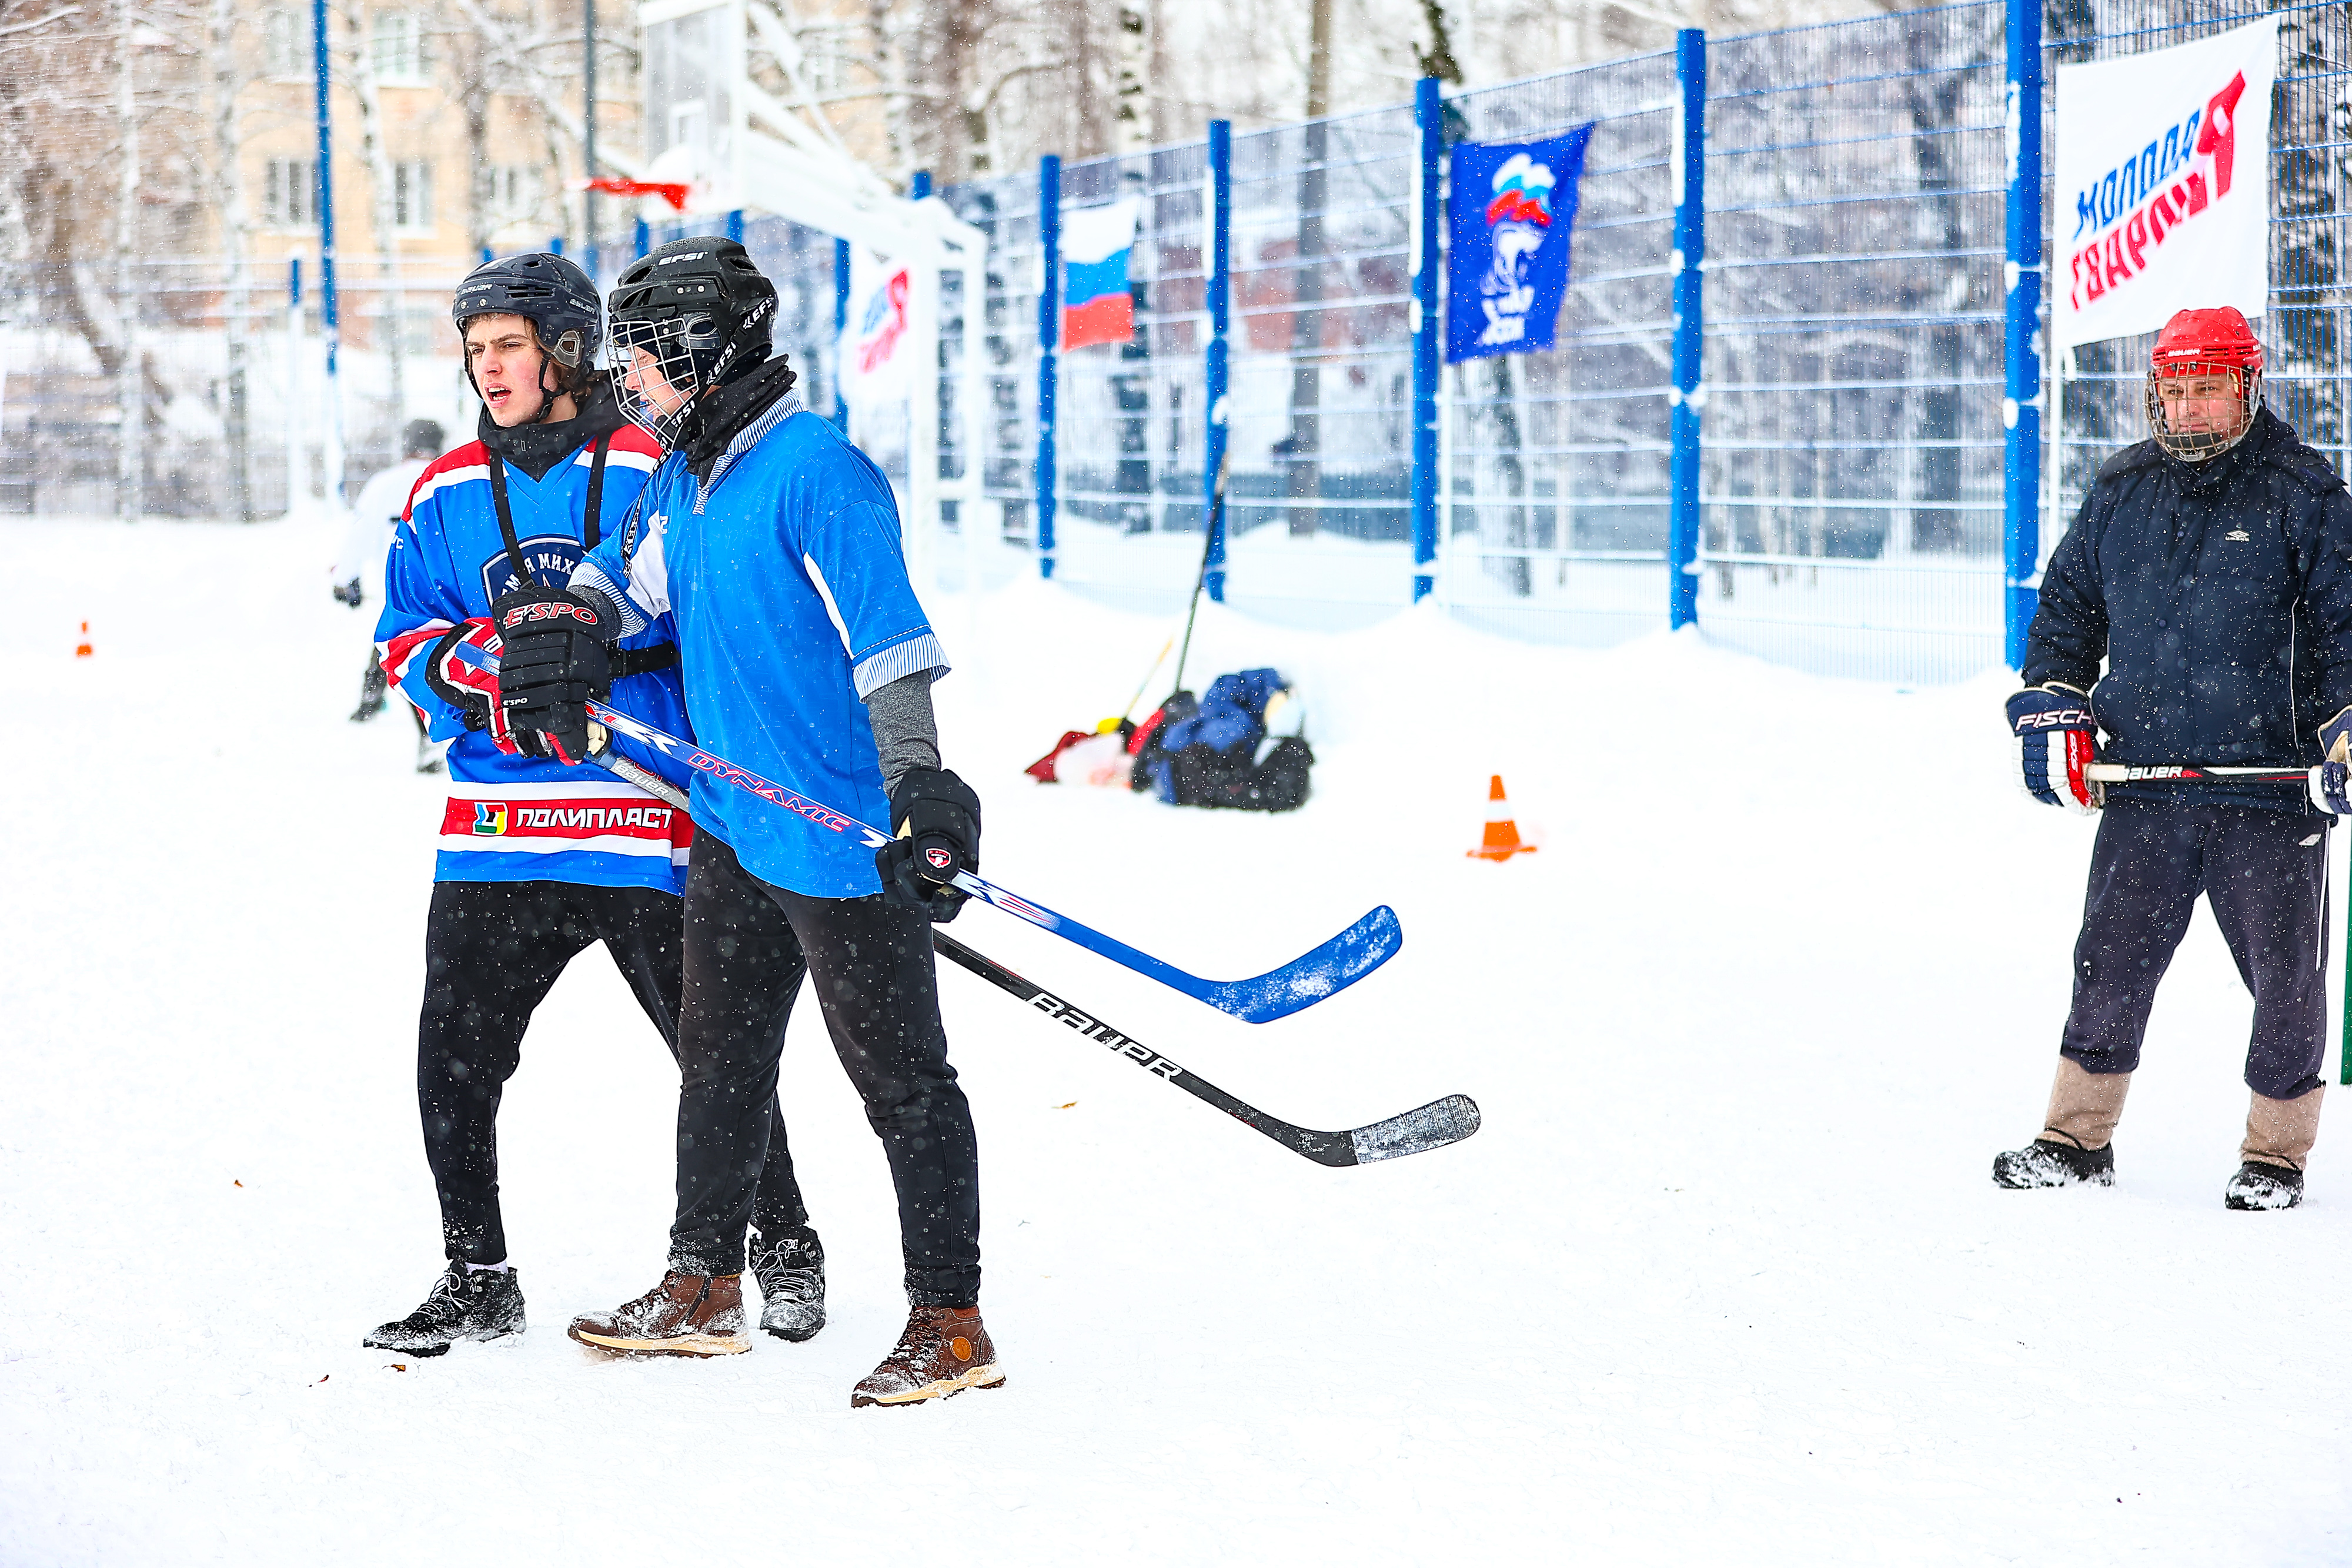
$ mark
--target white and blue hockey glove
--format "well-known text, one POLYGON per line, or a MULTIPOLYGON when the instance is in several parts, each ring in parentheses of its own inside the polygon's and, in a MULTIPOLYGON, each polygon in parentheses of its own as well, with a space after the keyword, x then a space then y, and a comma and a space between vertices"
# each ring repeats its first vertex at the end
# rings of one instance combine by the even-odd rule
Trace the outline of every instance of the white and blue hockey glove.
POLYGON ((2352 706, 2348 706, 2320 726, 2317 734, 2325 760, 2310 771, 2309 797, 2316 809, 2336 815, 2352 815, 2352 706))
POLYGON ((2037 800, 2083 813, 2093 812, 2103 803, 2098 788, 2088 777, 2087 768, 2097 758, 2095 724, 2087 695, 2056 682, 2019 692, 2007 701, 2007 716, 2017 742, 2023 788, 2037 800))

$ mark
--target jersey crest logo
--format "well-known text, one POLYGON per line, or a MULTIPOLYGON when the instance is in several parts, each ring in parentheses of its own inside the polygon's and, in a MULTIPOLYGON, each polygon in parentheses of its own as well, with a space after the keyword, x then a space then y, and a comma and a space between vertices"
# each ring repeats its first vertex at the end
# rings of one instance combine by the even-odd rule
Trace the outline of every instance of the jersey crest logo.
POLYGON ((508 823, 508 806, 504 803, 477 801, 473 832, 478 835, 498 836, 506 834, 508 823))
MULTIPOLYGON (((580 539, 562 534, 549 534, 519 541, 524 559, 535 577, 561 585, 567 583, 585 552, 580 539)), ((487 600, 492 601, 526 585, 517 578, 503 547, 484 560, 479 573, 487 600)))

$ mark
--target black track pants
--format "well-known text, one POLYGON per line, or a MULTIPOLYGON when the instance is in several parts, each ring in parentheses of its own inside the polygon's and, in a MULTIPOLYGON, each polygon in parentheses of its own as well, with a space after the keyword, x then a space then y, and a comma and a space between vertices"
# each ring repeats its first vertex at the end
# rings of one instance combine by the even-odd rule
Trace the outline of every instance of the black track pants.
POLYGON ((679 1035, 682 1080, 677 1129, 678 1209, 672 1233, 670 1267, 693 1273, 727 1274, 742 1269, 744 1226, 774 1121, 777 1073, 789 1013, 806 973, 835 1050, 883 1144, 898 1198, 907 1292, 914 1304, 960 1306, 976 1303, 980 1275, 976 1144, 969 1107, 947 1058, 928 918, 919 911, 884 904, 879 895, 848 899, 812 898, 768 884, 743 869, 731 849, 706 831, 697 835, 686 902, 685 988, 679 1035))
MULTIPOLYGON (((519 1065, 520 1045, 533 1011, 572 956, 601 940, 675 1058, 681 977, 681 900, 661 891, 534 882, 442 882, 435 884, 427 926, 427 979, 419 1030, 418 1092, 426 1154, 437 1187, 447 1257, 485 1264, 504 1261, 508 1251, 499 1202, 496 1121, 504 1085, 519 1065)), ((757 1171, 759 1226, 764 1231, 805 1224, 807 1219, 780 1125, 765 1166, 757 1171)))
POLYGON ((2094 1074, 2134 1071, 2154 995, 2202 893, 2255 1004, 2244 1082, 2257 1092, 2273 1099, 2295 1099, 2317 1086, 2325 1051, 2327 1001, 2324 970, 2327 942, 2327 818, 2238 808, 2117 803, 2107 806, 2096 836, 2083 927, 2075 950, 2075 984, 2061 1053, 2094 1074))

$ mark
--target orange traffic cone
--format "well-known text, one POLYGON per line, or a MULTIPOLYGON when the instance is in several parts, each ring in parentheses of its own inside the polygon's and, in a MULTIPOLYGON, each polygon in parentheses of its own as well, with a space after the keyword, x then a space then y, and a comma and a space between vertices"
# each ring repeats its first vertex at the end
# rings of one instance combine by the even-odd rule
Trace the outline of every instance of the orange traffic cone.
POLYGON ((89 657, 93 656, 94 651, 89 636, 89 623, 86 620, 81 622, 81 639, 75 651, 75 657, 89 657))
POLYGON ((1465 852, 1469 858, 1482 858, 1498 862, 1505 861, 1520 852, 1535 852, 1538 846, 1522 842, 1508 807, 1502 780, 1498 773, 1491 779, 1488 812, 1481 846, 1465 852))

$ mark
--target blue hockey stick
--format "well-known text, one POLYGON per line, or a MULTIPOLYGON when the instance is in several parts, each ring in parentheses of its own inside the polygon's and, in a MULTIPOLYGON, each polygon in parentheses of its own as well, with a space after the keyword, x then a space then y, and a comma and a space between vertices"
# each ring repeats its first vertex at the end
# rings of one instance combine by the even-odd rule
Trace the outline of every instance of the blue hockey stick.
MULTIPOLYGON (((1280 1019, 1335 994, 1386 962, 1402 945, 1402 926, 1391 907, 1381 905, 1335 937, 1282 967, 1244 981, 1213 981, 1193 976, 1058 913, 1035 904, 969 873, 958 873, 952 885, 971 895, 1226 1013, 1255 1024, 1280 1019)), ((684 764, 793 813, 814 827, 839 833, 856 832, 869 850, 888 844, 889 837, 869 824, 781 786, 600 702, 586 703, 589 718, 684 764)))

